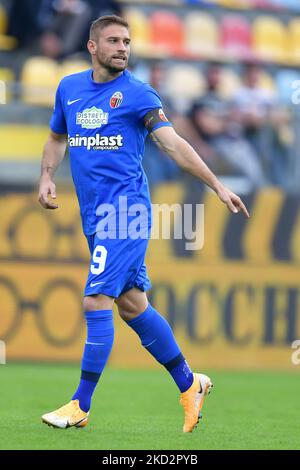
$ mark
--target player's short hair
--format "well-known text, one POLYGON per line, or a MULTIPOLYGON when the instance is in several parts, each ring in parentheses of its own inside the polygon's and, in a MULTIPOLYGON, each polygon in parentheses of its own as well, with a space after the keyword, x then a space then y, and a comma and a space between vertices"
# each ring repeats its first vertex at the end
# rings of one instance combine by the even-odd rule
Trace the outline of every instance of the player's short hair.
POLYGON ((90 28, 90 39, 94 41, 98 39, 99 35, 99 32, 105 28, 113 24, 117 24, 123 26, 128 29, 129 29, 129 25, 125 19, 116 15, 104 15, 93 21, 90 28))

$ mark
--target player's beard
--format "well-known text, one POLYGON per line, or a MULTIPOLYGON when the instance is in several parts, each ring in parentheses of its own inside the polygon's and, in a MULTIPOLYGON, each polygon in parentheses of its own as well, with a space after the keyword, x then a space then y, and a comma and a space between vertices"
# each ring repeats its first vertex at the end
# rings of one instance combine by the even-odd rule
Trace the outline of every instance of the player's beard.
POLYGON ((123 71, 127 68, 128 63, 128 59, 125 59, 124 61, 124 65, 116 66, 112 65, 111 62, 113 61, 113 57, 110 58, 105 60, 104 59, 98 56, 97 58, 98 60, 99 65, 100 65, 107 70, 107 72, 111 75, 115 75, 123 71))

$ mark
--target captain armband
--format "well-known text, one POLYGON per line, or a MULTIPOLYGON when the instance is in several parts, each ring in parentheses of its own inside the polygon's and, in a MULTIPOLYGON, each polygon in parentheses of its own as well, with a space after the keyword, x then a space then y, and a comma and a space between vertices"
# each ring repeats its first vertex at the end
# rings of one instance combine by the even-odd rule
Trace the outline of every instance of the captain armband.
POLYGON ((164 122, 169 122, 169 121, 165 115, 163 109, 161 108, 156 108, 152 110, 151 110, 145 115, 144 120, 144 124, 149 133, 151 133, 153 129, 156 125, 161 123, 164 122))

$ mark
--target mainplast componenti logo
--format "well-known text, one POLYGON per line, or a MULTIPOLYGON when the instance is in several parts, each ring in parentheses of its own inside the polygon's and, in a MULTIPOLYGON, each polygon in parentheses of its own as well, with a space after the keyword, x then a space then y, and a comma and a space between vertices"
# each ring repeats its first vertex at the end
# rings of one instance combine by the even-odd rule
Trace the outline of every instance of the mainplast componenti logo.
POLYGON ((68 136, 68 141, 69 147, 84 147, 88 150, 117 150, 123 146, 123 137, 121 134, 108 136, 101 136, 99 133, 94 136, 80 136, 78 133, 74 136, 68 136))
POLYGON ((104 112, 103 110, 94 106, 86 109, 81 112, 76 112, 76 124, 81 126, 82 128, 89 129, 95 129, 100 127, 108 123, 109 113, 104 112))

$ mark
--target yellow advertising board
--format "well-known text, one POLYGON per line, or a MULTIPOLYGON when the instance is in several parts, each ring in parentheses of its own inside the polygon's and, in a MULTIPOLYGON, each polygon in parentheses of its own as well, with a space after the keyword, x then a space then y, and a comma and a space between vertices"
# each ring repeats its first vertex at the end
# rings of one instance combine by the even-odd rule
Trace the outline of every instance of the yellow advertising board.
MULTIPOLYGON (((293 340, 300 338, 300 317, 299 214, 296 202, 286 201, 285 196, 277 191, 266 191, 251 198, 252 219, 245 222, 239 217, 236 222, 212 194, 205 194, 205 244, 201 251, 186 254, 181 246, 170 240, 151 240, 146 263, 153 286, 149 294, 151 302, 170 322, 183 352, 193 367, 207 368, 252 368, 297 369, 291 362, 293 340), (280 225, 284 217, 292 217, 292 231, 286 224, 280 225), (293 210, 292 214, 286 214, 283 209, 289 205, 293 210)), ((53 361, 80 361, 85 337, 85 329, 82 308, 82 296, 88 270, 89 257, 86 242, 82 234, 77 203, 74 194, 65 193, 59 196, 60 209, 56 211, 44 211, 37 204, 35 195, 25 193, 0 195, 0 338, 6 342, 8 361, 15 359, 27 359, 53 361)), ((120 319, 115 311, 116 337, 109 363, 124 367, 158 367, 150 355, 142 347, 134 332, 120 319)), ((157 189, 154 200, 173 202, 183 197, 182 187, 166 185, 157 189)))

